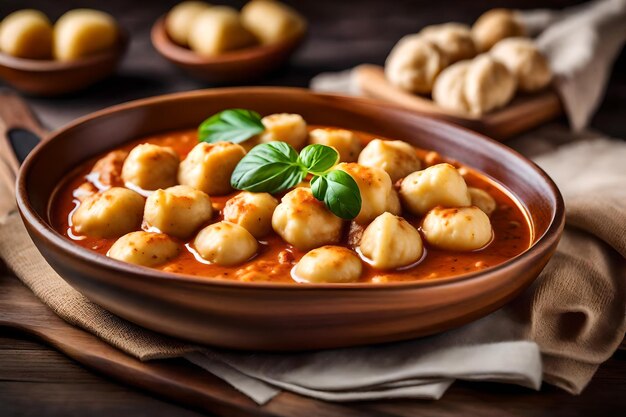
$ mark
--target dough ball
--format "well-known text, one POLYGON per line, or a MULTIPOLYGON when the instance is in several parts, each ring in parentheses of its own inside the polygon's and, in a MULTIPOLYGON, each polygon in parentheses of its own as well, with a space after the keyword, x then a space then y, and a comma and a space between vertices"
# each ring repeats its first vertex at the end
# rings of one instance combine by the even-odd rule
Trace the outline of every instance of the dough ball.
POLYGON ((387 172, 394 183, 399 179, 411 173, 421 169, 421 162, 414 147, 407 143, 399 140, 393 141, 374 139, 365 147, 359 156, 358 163, 364 166, 380 168, 387 172))
POLYGON ((472 36, 470 27, 466 25, 458 23, 446 23, 444 24, 434 25, 428 26, 422 29, 419 34, 428 40, 436 44, 443 52, 447 57, 448 63, 451 64, 463 60, 473 58, 478 53, 472 36))
POLYGON ((190 186, 211 195, 222 195, 230 193, 232 190, 230 183, 230 179, 236 166, 246 153, 242 146, 228 142, 223 142, 211 143, 201 142, 192 149, 187 156, 180 164, 178 172, 178 183, 190 186))
POLYGON ((298 114, 292 114, 282 113, 269 115, 262 118, 262 122, 265 128, 264 132, 260 134, 259 138, 261 143, 266 143, 276 141, 286 142, 294 148, 298 150, 304 147, 308 137, 307 125, 303 118, 298 114))
POLYGON ((443 70, 435 82, 432 93, 433 102, 444 108, 463 113, 469 113, 470 109, 469 104, 466 98, 465 93, 466 78, 467 72, 472 63, 470 60, 465 60, 456 63, 443 70))
POLYGON ((446 208, 440 207, 436 207, 427 214, 424 219, 422 225, 422 230, 428 243, 436 247, 448 250, 467 251, 476 250, 482 248, 489 243, 492 237, 492 230, 489 218, 483 211, 476 207, 446 208))
POLYGON ((111 247, 107 254, 111 258, 130 263, 140 265, 151 267, 162 264, 176 257, 179 253, 180 249, 179 245, 168 236, 161 233, 153 233, 142 231, 135 231, 127 234, 118 239, 111 247))
POLYGON ((212 56, 253 45, 256 41, 253 35, 246 29, 242 25, 239 14, 235 9, 225 6, 214 6, 201 11, 193 21, 188 36, 188 43, 190 48, 199 55, 206 56, 212 56))
POLYGON ((306 28, 306 22, 304 18, 292 8, 277 1, 265 0, 251 0, 241 9, 241 16, 244 26, 258 38, 262 44, 271 44, 287 40, 303 34, 306 28))
POLYGON ((119 186, 123 185, 122 174, 123 165, 129 153, 123 150, 116 150, 110 152, 96 162, 90 172, 91 175, 97 176, 96 180, 101 184, 107 186, 119 186))
POLYGON ((312 144, 320 144, 333 147, 339 154, 340 158, 340 162, 355 162, 357 159, 362 148, 361 142, 357 135, 350 130, 330 128, 320 128, 309 131, 309 142, 312 144))
POLYGON ((334 246, 325 246, 312 250, 303 256, 294 268, 292 274, 298 282, 317 283, 349 283, 358 281, 362 272, 362 263, 358 256, 352 251, 344 247, 334 246))
POLYGON ((6 54, 21 58, 32 59, 49 59, 52 55, 52 45, 53 31, 52 26, 48 18, 41 11, 30 9, 25 9, 14 12, 5 17, 0 24, 0 51, 6 54))
POLYGON ((469 206, 471 202, 470 196, 465 181, 456 168, 447 163, 442 163, 411 174, 403 179, 400 186, 400 197, 405 207, 412 213, 416 215, 423 215, 431 209, 437 206, 452 207, 458 207, 469 206))
POLYGON ((489 216, 495 211, 496 207, 496 202, 494 198, 487 192, 481 189, 473 187, 467 187, 471 198, 471 205, 477 207, 489 216))
POLYGON ((479 17, 472 27, 472 34, 479 52, 484 52, 489 50, 502 39, 513 37, 525 36, 525 30, 516 12, 508 9, 493 9, 486 12, 479 17))
POLYGON ((223 211, 224 220, 240 225, 250 232, 256 239, 264 236, 271 232, 272 228, 272 218, 274 211, 278 205, 278 201, 268 193, 254 193, 244 191, 227 201, 223 211))
POLYGON ((165 147, 147 143, 135 146, 130 152, 124 162, 121 175, 124 182, 131 184, 145 190, 153 190, 170 187, 176 185, 177 181, 177 174, 179 166, 179 156, 176 151, 169 147, 165 147))
POLYGON ((180 238, 185 238, 191 235, 203 224, 211 219, 213 212, 210 197, 203 192, 185 185, 180 185, 164 189, 155 190, 147 199, 144 212, 144 224, 149 227, 154 227, 163 233, 180 238))
POLYGON ((514 75, 501 63, 495 60, 486 53, 474 59, 467 71, 465 83, 465 96, 471 113, 478 115, 483 114, 504 106, 512 100, 516 90, 516 80, 514 75))
POLYGON ((165 20, 165 28, 168 35, 173 41, 182 46, 188 46, 189 32, 197 16, 203 11, 211 6, 207 3, 202 1, 184 1, 173 7, 168 13, 165 20))
POLYGON ((225 221, 221 221, 210 225, 201 230, 196 237, 194 241, 194 245, 197 252, 205 259, 211 262, 219 265, 228 266, 240 264, 248 260, 257 252, 258 244, 255 238, 244 228, 236 224, 225 221))
POLYGON ((118 39, 118 27, 113 17, 105 12, 89 9, 75 9, 69 11, 60 17, 57 21, 54 28, 54 55, 56 59, 63 61, 74 60, 109 50, 114 48, 118 39))
POLYGON ((140 228, 145 200, 141 195, 131 190, 120 187, 114 187, 105 191, 97 193, 86 198, 74 213, 72 217, 73 228, 77 234, 103 238, 115 238, 140 228))
POLYGON ((387 212, 377 217, 365 230, 361 239, 360 246, 361 253, 370 260, 370 262, 376 269, 390 269, 397 268, 409 265, 417 261, 421 258, 423 251, 423 245, 419 232, 410 224, 404 219, 387 212))
POLYGON ((272 217, 272 226, 274 230, 283 240, 301 250, 307 250, 328 244, 338 243, 341 236, 343 221, 328 210, 324 204, 316 199, 309 188, 300 187, 292 190, 285 195, 275 210, 272 217))
POLYGON ((448 59, 442 50, 434 43, 426 39, 419 35, 408 35, 401 39, 392 50, 387 59, 385 65, 385 73, 389 82, 395 86, 403 90, 414 93, 423 94, 429 94, 432 90, 435 80, 438 75, 448 64, 448 59))
POLYGON ((504 64, 516 78, 519 90, 525 92, 534 92, 545 88, 550 82, 552 78, 552 73, 547 60, 541 53, 536 45, 531 39, 525 38, 509 38, 499 42, 491 49, 490 54, 497 60, 504 64))
POLYGON ((361 209, 354 221, 360 224, 367 224, 379 215, 386 211, 390 211, 396 213, 399 209, 398 202, 389 175, 381 168, 364 166, 356 163, 341 163, 335 168, 345 171, 354 179, 358 186, 361 196, 362 202, 361 209))

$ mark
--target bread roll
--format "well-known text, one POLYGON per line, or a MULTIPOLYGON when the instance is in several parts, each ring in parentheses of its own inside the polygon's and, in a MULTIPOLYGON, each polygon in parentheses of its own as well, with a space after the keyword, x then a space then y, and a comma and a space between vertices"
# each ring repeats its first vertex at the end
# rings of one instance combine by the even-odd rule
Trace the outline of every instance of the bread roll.
POLYGON ((466 25, 458 23, 446 23, 444 24, 434 25, 428 26, 422 29, 419 34, 428 40, 436 44, 443 52, 446 56, 449 63, 450 64, 463 60, 473 58, 478 53, 472 36, 470 27, 466 25))
POLYGON ((472 27, 472 34, 479 52, 485 52, 489 50, 496 44, 503 39, 510 37, 514 37, 525 36, 525 30, 521 21, 517 13, 511 10, 498 8, 487 11, 479 17, 472 27))
POLYGON ((113 49, 118 39, 118 28, 114 18, 110 15, 101 11, 89 9, 75 9, 67 12, 58 19, 54 27, 54 55, 56 59, 63 61, 74 60, 113 49))
POLYGON ((188 43, 190 48, 201 56, 213 56, 221 54, 225 52, 243 48, 252 45, 256 43, 254 36, 242 25, 239 14, 235 9, 225 6, 215 6, 206 9, 198 13, 197 17, 192 22, 188 36, 188 43))
POLYGON ((525 38, 509 38, 503 40, 498 43, 491 49, 490 54, 497 60, 504 64, 516 78, 518 87, 520 91, 531 93, 545 88, 550 82, 552 78, 552 73, 547 60, 541 53, 536 45, 531 39, 525 38))
POLYGON ((21 58, 32 59, 48 59, 52 57, 52 47, 53 31, 52 26, 48 18, 41 11, 30 9, 25 9, 14 12, 5 17, 0 24, 0 51, 6 54, 21 58))
POLYGON ((262 44, 270 44, 280 42, 301 35, 306 30, 306 22, 304 18, 292 8, 277 1, 269 0, 251 0, 241 9, 241 15, 244 26, 258 38, 262 44))

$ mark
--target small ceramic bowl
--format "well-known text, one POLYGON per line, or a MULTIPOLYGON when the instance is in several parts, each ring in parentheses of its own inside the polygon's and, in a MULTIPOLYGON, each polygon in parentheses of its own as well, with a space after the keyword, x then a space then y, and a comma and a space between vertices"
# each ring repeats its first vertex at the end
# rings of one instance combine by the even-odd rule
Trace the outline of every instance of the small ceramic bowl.
POLYGON ((128 45, 128 34, 121 30, 118 42, 114 49, 87 57, 71 61, 41 60, 19 58, 0 53, 0 77, 4 82, 25 93, 40 96, 57 96, 78 91, 94 84, 106 78, 114 72, 125 53, 128 45))
POLYGON ((151 35, 152 44, 161 55, 177 66, 183 69, 197 79, 214 83, 226 83, 243 82, 257 80, 285 64, 304 39, 305 34, 275 44, 263 46, 255 46, 229 52, 212 57, 201 56, 194 52, 177 44, 170 39, 165 30, 165 16, 156 21, 152 28, 151 35))
POLYGON ((53 133, 33 150, 20 169, 17 184, 17 203, 28 232, 45 258, 61 277, 91 300, 123 318, 156 331, 196 342, 232 348, 260 350, 301 350, 340 347, 402 340, 439 332, 461 325, 496 310, 522 291, 537 277, 555 250, 564 226, 564 206, 560 193, 550 178, 532 162, 501 144, 473 132, 381 102, 358 98, 312 93, 306 89, 275 88, 235 88, 195 91, 150 98, 116 106, 84 117, 53 133), (196 126, 208 116, 226 108, 249 108, 264 114, 291 112, 301 114, 308 123, 363 131, 389 138, 399 138, 421 147, 433 150, 474 168, 506 187, 527 213, 533 236, 532 246, 521 254, 499 265, 474 273, 447 278, 375 285, 366 283, 301 285, 287 283, 249 282, 171 273, 129 264, 95 253, 68 240, 52 227, 48 214, 49 202, 55 190, 71 170, 86 159, 115 148, 130 140, 157 133, 196 126))

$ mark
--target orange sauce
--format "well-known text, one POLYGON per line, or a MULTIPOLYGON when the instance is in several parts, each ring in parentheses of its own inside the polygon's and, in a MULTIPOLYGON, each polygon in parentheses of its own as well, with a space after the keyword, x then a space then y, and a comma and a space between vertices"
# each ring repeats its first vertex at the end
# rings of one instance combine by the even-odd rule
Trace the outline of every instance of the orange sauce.
MULTIPOLYGON (((379 283, 387 282, 424 280, 462 275, 498 265, 525 251, 531 244, 530 228, 527 217, 522 209, 502 186, 477 172, 452 161, 446 161, 463 168, 463 175, 468 185, 485 190, 496 200, 497 208, 490 218, 494 234, 492 242, 481 250, 466 252, 449 251, 430 247, 424 239, 425 255, 414 265, 400 270, 384 271, 376 270, 364 261, 361 281, 379 283)), ((194 254, 192 245, 193 237, 187 241, 180 241, 184 248, 178 257, 155 268, 175 273, 249 281, 255 280, 296 283, 291 276, 291 269, 305 253, 298 250, 285 242, 274 232, 260 241, 259 250, 256 256, 243 264, 233 267, 226 267, 207 263, 194 254)), ((53 226, 63 235, 77 244, 92 251, 105 255, 116 239, 107 239, 78 236, 72 231, 71 214, 80 202, 74 197, 75 190, 91 180, 87 177, 96 161, 104 154, 85 162, 71 172, 57 190, 50 204, 50 215, 53 226)), ((117 149, 129 151, 138 144, 149 143, 171 147, 179 153, 182 160, 197 142, 196 130, 186 130, 160 134, 132 141, 117 149)), ((234 192, 226 196, 210 196, 217 213, 210 223, 222 220, 222 210, 227 200, 238 193, 234 192)), ((342 244, 349 247, 350 224, 346 222, 342 244)), ((419 230, 421 219, 404 214, 405 218, 419 230)), ((355 132, 365 144, 374 138, 371 134, 355 132)), ((424 159, 428 151, 418 150, 420 157, 424 159)))

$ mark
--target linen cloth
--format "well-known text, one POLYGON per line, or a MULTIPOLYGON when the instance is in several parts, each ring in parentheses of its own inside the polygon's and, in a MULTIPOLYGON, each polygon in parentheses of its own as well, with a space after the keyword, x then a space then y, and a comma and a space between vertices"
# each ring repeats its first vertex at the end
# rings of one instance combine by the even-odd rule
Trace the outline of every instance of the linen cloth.
MULTIPOLYGON (((560 126, 549 126, 510 142, 513 147, 531 157, 555 179, 566 200, 567 221, 565 233, 555 255, 532 287, 510 304, 483 319, 441 335, 393 344, 294 354, 241 353, 192 345, 146 330, 113 315, 88 300, 68 285, 47 265, 30 240, 16 212, 5 217, 0 230, 0 257, 35 294, 65 320, 95 334, 105 341, 142 360, 182 356, 223 379, 259 403, 267 402, 283 389, 330 401, 407 397, 437 399, 456 379, 500 381, 538 389, 542 380, 574 393, 582 391, 600 364, 611 356, 623 338, 626 326, 626 143, 588 132, 573 134, 560 126)), ((569 85, 580 93, 562 95, 565 102, 570 97, 585 97, 584 91, 603 91, 605 79, 571 76, 569 85)), ((353 87, 347 74, 317 79, 312 86, 338 91, 353 87)), ((596 104, 582 106, 585 122, 596 104)), ((609 0, 598 4, 620 6, 625 2, 609 0)), ((570 114, 573 127, 580 127, 577 116, 570 114)), ((0 189, 0 195, 11 196, 10 190, 0 189)), ((4 197, 0 207, 12 207, 4 197)))

